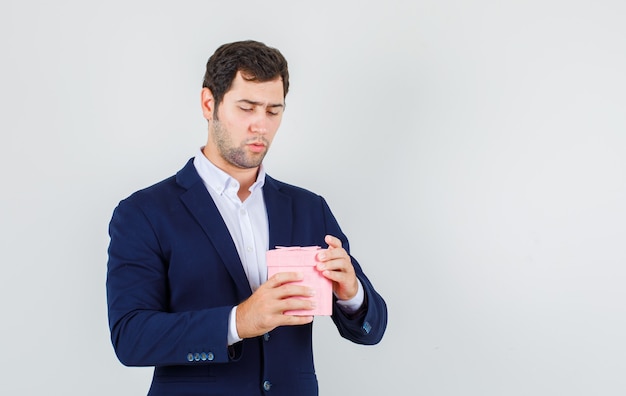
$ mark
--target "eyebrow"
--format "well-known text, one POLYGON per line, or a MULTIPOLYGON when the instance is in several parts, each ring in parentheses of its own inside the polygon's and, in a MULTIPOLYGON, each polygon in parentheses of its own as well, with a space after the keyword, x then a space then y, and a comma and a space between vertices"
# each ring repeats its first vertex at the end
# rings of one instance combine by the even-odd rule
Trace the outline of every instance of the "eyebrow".
MULTIPOLYGON (((240 102, 246 103, 252 105, 258 106, 262 106, 265 104, 262 102, 254 101, 246 99, 241 99, 236 102, 238 103, 242 103, 240 102)), ((284 106, 284 104, 268 104, 267 107, 274 108, 283 108, 284 106)))

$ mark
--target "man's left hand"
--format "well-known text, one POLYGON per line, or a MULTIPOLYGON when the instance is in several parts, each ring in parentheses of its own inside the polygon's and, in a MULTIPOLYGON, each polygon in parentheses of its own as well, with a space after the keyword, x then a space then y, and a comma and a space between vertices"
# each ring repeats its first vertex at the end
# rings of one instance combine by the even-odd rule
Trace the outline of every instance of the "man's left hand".
POLYGON ((357 294, 358 290, 358 283, 351 260, 347 252, 343 249, 341 240, 331 235, 325 235, 325 242, 330 246, 318 254, 317 258, 320 262, 317 266, 318 271, 325 277, 329 279, 333 282, 333 291, 339 300, 349 300, 357 294))

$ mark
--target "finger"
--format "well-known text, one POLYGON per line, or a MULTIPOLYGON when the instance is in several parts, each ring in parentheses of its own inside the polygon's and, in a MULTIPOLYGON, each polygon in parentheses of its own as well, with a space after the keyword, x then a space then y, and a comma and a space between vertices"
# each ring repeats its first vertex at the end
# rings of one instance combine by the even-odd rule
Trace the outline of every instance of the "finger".
POLYGON ((342 247, 342 243, 340 239, 331 235, 326 235, 325 237, 325 241, 329 246, 329 248, 338 248, 342 247))
POLYGON ((302 325, 307 324, 312 322, 314 317, 310 315, 283 315, 283 319, 281 325, 302 325))
POLYGON ((315 309, 317 306, 315 301, 310 299, 295 297, 291 297, 293 298, 288 298, 281 301, 279 305, 280 309, 282 313, 292 311, 300 311, 302 310, 307 311, 315 309))
POLYGON ((323 270, 321 273, 324 277, 332 281, 337 283, 341 283, 345 280, 347 276, 345 272, 341 271, 334 270, 330 270, 326 269, 328 270, 323 270))
POLYGON ((329 248, 318 253, 317 257, 318 261, 326 262, 331 260, 344 259, 349 260, 349 257, 346 251, 342 248, 335 248, 331 249, 329 248))
POLYGON ((266 283, 271 287, 279 287, 287 283, 296 282, 301 280, 304 278, 304 274, 300 272, 279 272, 270 278, 266 283))
POLYGON ((350 259, 343 249, 338 249, 343 252, 336 257, 334 252, 331 256, 330 252, 324 254, 324 259, 320 259, 316 267, 318 271, 330 270, 335 271, 340 271, 349 272, 353 267, 350 259))
POLYGON ((288 284, 284 284, 279 287, 277 297, 280 299, 295 297, 311 297, 315 295, 315 289, 304 285, 288 284))
POLYGON ((354 270, 354 267, 352 267, 351 263, 342 261, 342 265, 332 266, 333 261, 328 264, 322 264, 326 267, 317 270, 320 271, 323 276, 335 282, 341 283, 349 280, 356 277, 354 270))

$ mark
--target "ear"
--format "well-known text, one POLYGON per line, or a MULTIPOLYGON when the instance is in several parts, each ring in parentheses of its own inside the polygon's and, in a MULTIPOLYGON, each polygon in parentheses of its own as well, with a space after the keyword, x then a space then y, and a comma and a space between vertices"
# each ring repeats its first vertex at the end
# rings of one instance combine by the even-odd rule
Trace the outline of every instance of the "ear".
POLYGON ((215 107, 215 101, 211 91, 207 88, 203 88, 201 92, 201 106, 204 118, 210 121, 213 119, 213 115, 215 107))

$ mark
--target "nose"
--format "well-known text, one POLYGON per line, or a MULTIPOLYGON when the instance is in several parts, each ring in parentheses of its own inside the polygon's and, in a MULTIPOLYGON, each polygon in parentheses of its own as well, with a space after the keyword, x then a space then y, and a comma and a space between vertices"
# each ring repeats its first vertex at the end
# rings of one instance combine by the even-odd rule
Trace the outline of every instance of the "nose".
POLYGON ((251 132, 261 134, 266 134, 268 131, 268 117, 264 114, 257 114, 252 121, 250 125, 250 128, 251 132))
POLYGON ((251 132, 259 134, 266 134, 268 129, 267 128, 266 124, 262 122, 255 122, 251 124, 250 128, 251 132))

